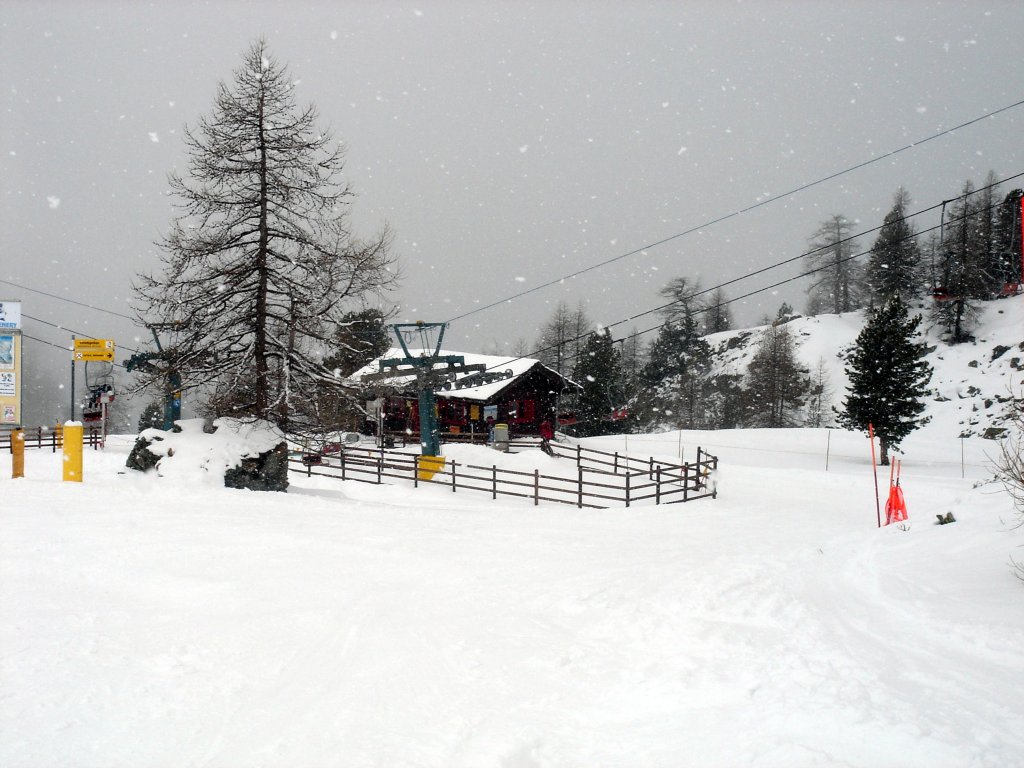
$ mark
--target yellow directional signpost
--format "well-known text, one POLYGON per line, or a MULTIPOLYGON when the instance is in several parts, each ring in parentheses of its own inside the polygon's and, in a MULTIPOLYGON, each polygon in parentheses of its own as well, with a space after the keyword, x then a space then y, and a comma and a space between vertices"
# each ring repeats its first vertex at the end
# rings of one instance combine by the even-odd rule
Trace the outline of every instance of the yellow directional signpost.
POLYGON ((86 362, 93 361, 100 361, 113 362, 115 353, 115 344, 113 340, 105 339, 82 339, 76 338, 74 341, 73 360, 86 362))

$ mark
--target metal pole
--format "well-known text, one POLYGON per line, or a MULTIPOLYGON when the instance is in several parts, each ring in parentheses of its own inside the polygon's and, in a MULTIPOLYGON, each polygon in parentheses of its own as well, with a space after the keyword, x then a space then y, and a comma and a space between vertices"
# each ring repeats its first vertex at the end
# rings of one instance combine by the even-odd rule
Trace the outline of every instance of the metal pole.
POLYGON ((72 335, 72 349, 71 372, 70 394, 71 398, 70 407, 70 420, 75 421, 75 370, 74 347, 75 335, 72 335))

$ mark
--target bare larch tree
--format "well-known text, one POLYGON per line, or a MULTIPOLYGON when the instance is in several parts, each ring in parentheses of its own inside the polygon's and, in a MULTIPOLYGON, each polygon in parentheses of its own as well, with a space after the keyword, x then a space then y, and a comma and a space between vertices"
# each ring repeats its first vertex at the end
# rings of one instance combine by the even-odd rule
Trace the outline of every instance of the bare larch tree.
POLYGON ((390 289, 398 278, 386 228, 366 242, 353 236, 346 221, 352 193, 343 178, 343 148, 318 123, 316 106, 299 107, 295 98, 295 84, 288 71, 271 56, 263 39, 249 47, 231 83, 219 83, 212 113, 184 133, 189 155, 187 175, 171 174, 169 185, 181 204, 170 232, 161 242, 163 274, 141 276, 136 286, 141 321, 174 326, 173 360, 185 386, 208 386, 215 412, 253 415, 286 426, 300 404, 314 401, 318 388, 340 386, 340 379, 322 363, 330 338, 345 313, 390 289))

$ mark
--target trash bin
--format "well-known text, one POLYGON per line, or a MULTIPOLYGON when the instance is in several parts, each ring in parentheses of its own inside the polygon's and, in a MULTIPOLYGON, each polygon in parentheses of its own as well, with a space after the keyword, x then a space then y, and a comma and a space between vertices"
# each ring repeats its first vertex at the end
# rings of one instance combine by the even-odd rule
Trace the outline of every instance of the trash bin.
POLYGON ((494 434, 493 447, 497 450, 504 452, 509 452, 509 430, 507 424, 494 424, 494 434))

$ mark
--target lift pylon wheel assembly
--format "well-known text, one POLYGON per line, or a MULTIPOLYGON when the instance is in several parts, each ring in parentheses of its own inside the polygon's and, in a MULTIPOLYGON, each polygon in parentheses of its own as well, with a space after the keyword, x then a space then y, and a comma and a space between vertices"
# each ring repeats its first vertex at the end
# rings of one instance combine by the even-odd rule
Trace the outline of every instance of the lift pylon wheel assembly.
POLYGON ((426 323, 418 320, 416 323, 395 324, 391 325, 405 357, 387 358, 380 361, 380 372, 364 375, 361 380, 368 382, 414 376, 418 393, 422 456, 440 457, 440 435, 436 411, 435 389, 441 388, 450 375, 487 370, 484 364, 466 364, 463 355, 441 355, 441 347, 447 323, 426 323), (420 340, 421 351, 419 355, 413 355, 406 340, 417 336, 420 340), (429 335, 437 329, 437 340, 432 344, 428 343, 429 335))
POLYGON ((166 328, 177 329, 182 323, 147 324, 153 335, 158 352, 139 352, 133 355, 126 361, 125 367, 128 372, 136 369, 149 373, 157 374, 164 378, 163 430, 171 431, 175 422, 181 418, 181 400, 182 378, 175 366, 174 350, 164 350, 157 334, 157 330, 166 328))

